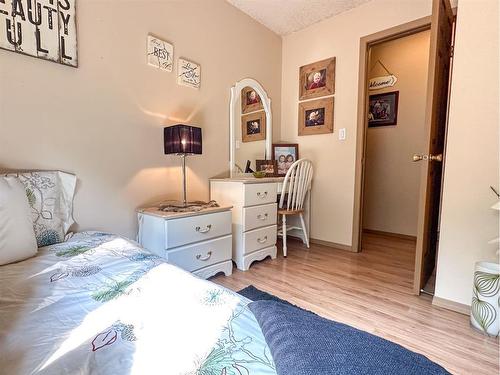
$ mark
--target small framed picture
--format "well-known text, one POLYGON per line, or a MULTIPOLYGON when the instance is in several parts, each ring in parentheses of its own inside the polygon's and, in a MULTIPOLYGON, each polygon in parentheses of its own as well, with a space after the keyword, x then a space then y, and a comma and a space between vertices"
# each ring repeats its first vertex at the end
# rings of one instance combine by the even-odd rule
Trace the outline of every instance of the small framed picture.
POLYGON ((242 136, 242 142, 250 142, 262 140, 265 140, 266 136, 266 117, 264 111, 261 111, 241 116, 242 136))
POLYGON ((368 127, 390 126, 397 125, 398 102, 399 98, 399 91, 394 91, 380 94, 370 95, 369 100, 368 123, 368 127))
POLYGON ((299 80, 300 84, 299 91, 299 100, 309 99, 324 96, 333 95, 335 91, 335 57, 330 58, 300 67, 299 74, 299 80))
POLYGON ((183 58, 178 58, 178 71, 177 84, 193 88, 198 89, 200 88, 201 80, 201 66, 198 64, 187 60, 183 58))
POLYGON ((266 173, 266 176, 275 176, 277 173, 277 161, 275 160, 256 160, 256 170, 258 171, 262 171, 266 173))
POLYGON ((276 161, 277 172, 276 175, 279 176, 285 176, 288 170, 293 163, 298 160, 299 156, 298 148, 298 144, 272 144, 272 160, 276 161))
POLYGON ((148 64, 152 66, 168 72, 172 72, 173 66, 173 45, 167 42, 152 35, 147 35, 147 54, 148 64))
POLYGON ((333 120, 334 118, 333 114, 334 106, 334 99, 332 96, 331 98, 321 99, 299 103, 299 111, 298 115, 299 119, 298 128, 298 136, 308 135, 332 133, 334 126, 333 120))
POLYGON ((263 104, 260 97, 254 89, 250 87, 245 87, 241 92, 241 98, 242 110, 241 110, 243 114, 256 111, 263 109, 263 104))

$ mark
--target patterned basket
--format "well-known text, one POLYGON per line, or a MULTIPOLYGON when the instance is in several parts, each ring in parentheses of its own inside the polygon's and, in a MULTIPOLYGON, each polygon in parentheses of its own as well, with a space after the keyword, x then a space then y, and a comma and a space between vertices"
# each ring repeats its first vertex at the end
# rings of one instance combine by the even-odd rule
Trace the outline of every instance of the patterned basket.
POLYGON ((473 327, 491 336, 499 336, 499 328, 500 282, 500 266, 498 263, 484 262, 477 262, 475 266, 472 303, 471 306, 471 323, 473 327))

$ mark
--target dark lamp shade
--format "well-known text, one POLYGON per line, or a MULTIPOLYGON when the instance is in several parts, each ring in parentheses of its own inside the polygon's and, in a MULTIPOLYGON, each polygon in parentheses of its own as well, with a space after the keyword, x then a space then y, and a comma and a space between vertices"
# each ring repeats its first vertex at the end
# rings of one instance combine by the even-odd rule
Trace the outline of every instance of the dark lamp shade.
POLYGON ((180 124, 164 128, 164 154, 202 154, 202 132, 201 128, 192 126, 180 124))

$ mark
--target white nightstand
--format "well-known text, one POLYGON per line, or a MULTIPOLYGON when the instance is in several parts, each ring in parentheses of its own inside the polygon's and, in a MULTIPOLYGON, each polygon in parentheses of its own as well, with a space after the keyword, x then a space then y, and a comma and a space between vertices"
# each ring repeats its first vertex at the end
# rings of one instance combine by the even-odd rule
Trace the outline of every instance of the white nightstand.
POLYGON ((164 212, 155 208, 139 209, 138 214, 139 226, 138 241, 143 247, 152 252, 167 259, 169 263, 174 264, 203 278, 208 278, 222 271, 226 275, 232 275, 232 242, 231 207, 208 208, 197 212, 164 212))

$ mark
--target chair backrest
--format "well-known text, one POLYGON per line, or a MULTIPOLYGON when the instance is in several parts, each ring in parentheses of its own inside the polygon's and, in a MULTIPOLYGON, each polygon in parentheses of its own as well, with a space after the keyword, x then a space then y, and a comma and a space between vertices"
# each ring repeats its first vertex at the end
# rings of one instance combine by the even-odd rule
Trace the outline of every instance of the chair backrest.
POLYGON ((313 170, 312 161, 305 159, 299 159, 291 165, 285 177, 283 184, 279 206, 281 209, 285 208, 288 210, 300 210, 302 209, 305 196, 310 187, 313 175, 313 170))

